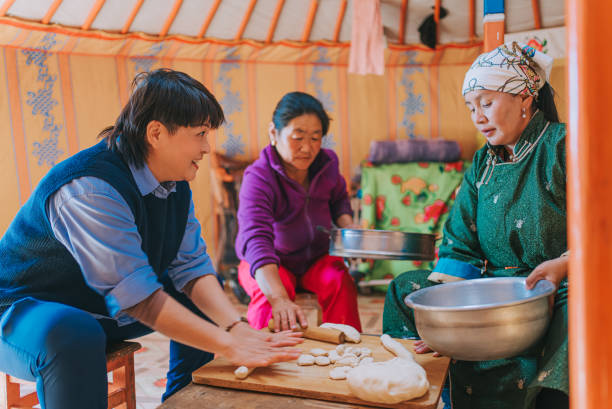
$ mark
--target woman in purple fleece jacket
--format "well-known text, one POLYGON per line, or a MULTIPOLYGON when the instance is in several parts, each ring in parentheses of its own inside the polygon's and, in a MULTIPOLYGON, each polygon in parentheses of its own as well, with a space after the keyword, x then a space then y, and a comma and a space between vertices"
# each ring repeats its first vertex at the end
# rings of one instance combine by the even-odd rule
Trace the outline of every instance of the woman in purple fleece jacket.
POLYGON ((295 329, 298 323, 303 327, 309 325, 300 306, 294 303, 296 287, 315 293, 322 308, 323 321, 347 324, 361 331, 355 286, 342 259, 328 255, 329 235, 317 229, 319 225, 329 229, 333 223, 342 228, 353 224, 345 180, 339 173, 338 158, 332 150, 320 148, 329 126, 329 117, 318 100, 305 93, 293 92, 285 95, 278 104, 269 127, 270 144, 261 153, 260 158, 246 169, 239 198, 238 222, 239 226, 235 249, 241 261, 239 268, 239 281, 251 298, 247 315, 250 324, 257 329, 264 328, 273 317, 276 329, 295 329))

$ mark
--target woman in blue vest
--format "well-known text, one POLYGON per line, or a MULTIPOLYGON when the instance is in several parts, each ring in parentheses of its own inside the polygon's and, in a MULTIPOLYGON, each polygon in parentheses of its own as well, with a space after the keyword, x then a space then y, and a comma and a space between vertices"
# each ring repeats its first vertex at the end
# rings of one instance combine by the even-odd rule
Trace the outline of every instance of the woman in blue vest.
POLYGON ((301 341, 300 335, 285 333, 265 336, 249 327, 223 292, 201 236, 188 182, 195 178, 200 162, 210 149, 206 134, 223 123, 224 115, 216 99, 202 84, 185 74, 167 68, 137 75, 135 90, 113 126, 102 131, 103 141, 61 162, 49 171, 20 210, 0 242, 0 371, 35 382, 42 408, 107 408, 107 390, 105 347, 108 342, 138 337, 156 330, 170 337, 170 365, 164 399, 190 382, 192 371, 211 360, 214 354, 225 356, 235 365, 264 366, 274 362, 295 359, 300 352, 289 347, 301 341))

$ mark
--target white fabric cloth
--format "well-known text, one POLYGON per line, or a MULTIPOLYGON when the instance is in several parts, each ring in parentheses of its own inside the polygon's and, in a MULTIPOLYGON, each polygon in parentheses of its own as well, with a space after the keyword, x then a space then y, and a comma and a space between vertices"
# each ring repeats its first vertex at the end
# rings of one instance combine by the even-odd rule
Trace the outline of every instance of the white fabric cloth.
POLYGON ((489 52, 479 55, 466 74, 462 89, 464 94, 476 90, 487 90, 504 92, 517 95, 532 95, 537 96, 538 92, 548 80, 552 68, 553 58, 522 43, 512 42, 504 44, 489 52))

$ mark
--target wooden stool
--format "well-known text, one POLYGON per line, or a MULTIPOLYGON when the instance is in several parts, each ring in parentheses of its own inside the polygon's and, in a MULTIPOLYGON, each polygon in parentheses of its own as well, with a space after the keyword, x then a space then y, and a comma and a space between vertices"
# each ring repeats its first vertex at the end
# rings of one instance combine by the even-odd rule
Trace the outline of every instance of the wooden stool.
MULTIPOLYGON (((107 346, 106 356, 107 370, 111 374, 112 378, 108 384, 108 408, 136 409, 135 386, 134 359, 134 352, 141 348, 140 344, 136 342, 121 341, 107 346)), ((22 380, 0 372, 0 389, 4 389, 4 394, 3 403, 7 409, 30 409, 39 404, 36 391, 21 396, 20 388, 22 384, 34 384, 31 382, 22 380)))

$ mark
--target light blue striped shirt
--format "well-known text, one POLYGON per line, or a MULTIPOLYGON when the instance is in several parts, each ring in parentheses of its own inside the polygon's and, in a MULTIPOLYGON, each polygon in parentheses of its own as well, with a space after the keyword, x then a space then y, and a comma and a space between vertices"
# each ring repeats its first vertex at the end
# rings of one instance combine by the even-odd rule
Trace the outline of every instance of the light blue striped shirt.
MULTIPOLYGON (((109 313, 122 325, 136 321, 122 311, 137 304, 162 287, 148 261, 148 257, 141 248, 141 240, 131 209, 118 191, 105 181, 95 177, 81 177, 63 186, 49 198, 46 209, 55 236, 68 250, 77 261, 89 286, 104 297, 109 313)), ((185 232, 176 257, 168 268, 168 274, 177 290, 181 291, 186 284, 193 279, 208 274, 216 274, 202 238, 200 225, 195 216, 193 200, 191 200, 185 232)), ((166 199, 175 189, 175 182, 159 184, 146 164, 140 169, 129 166, 142 197, 152 193, 159 198, 166 199)))

